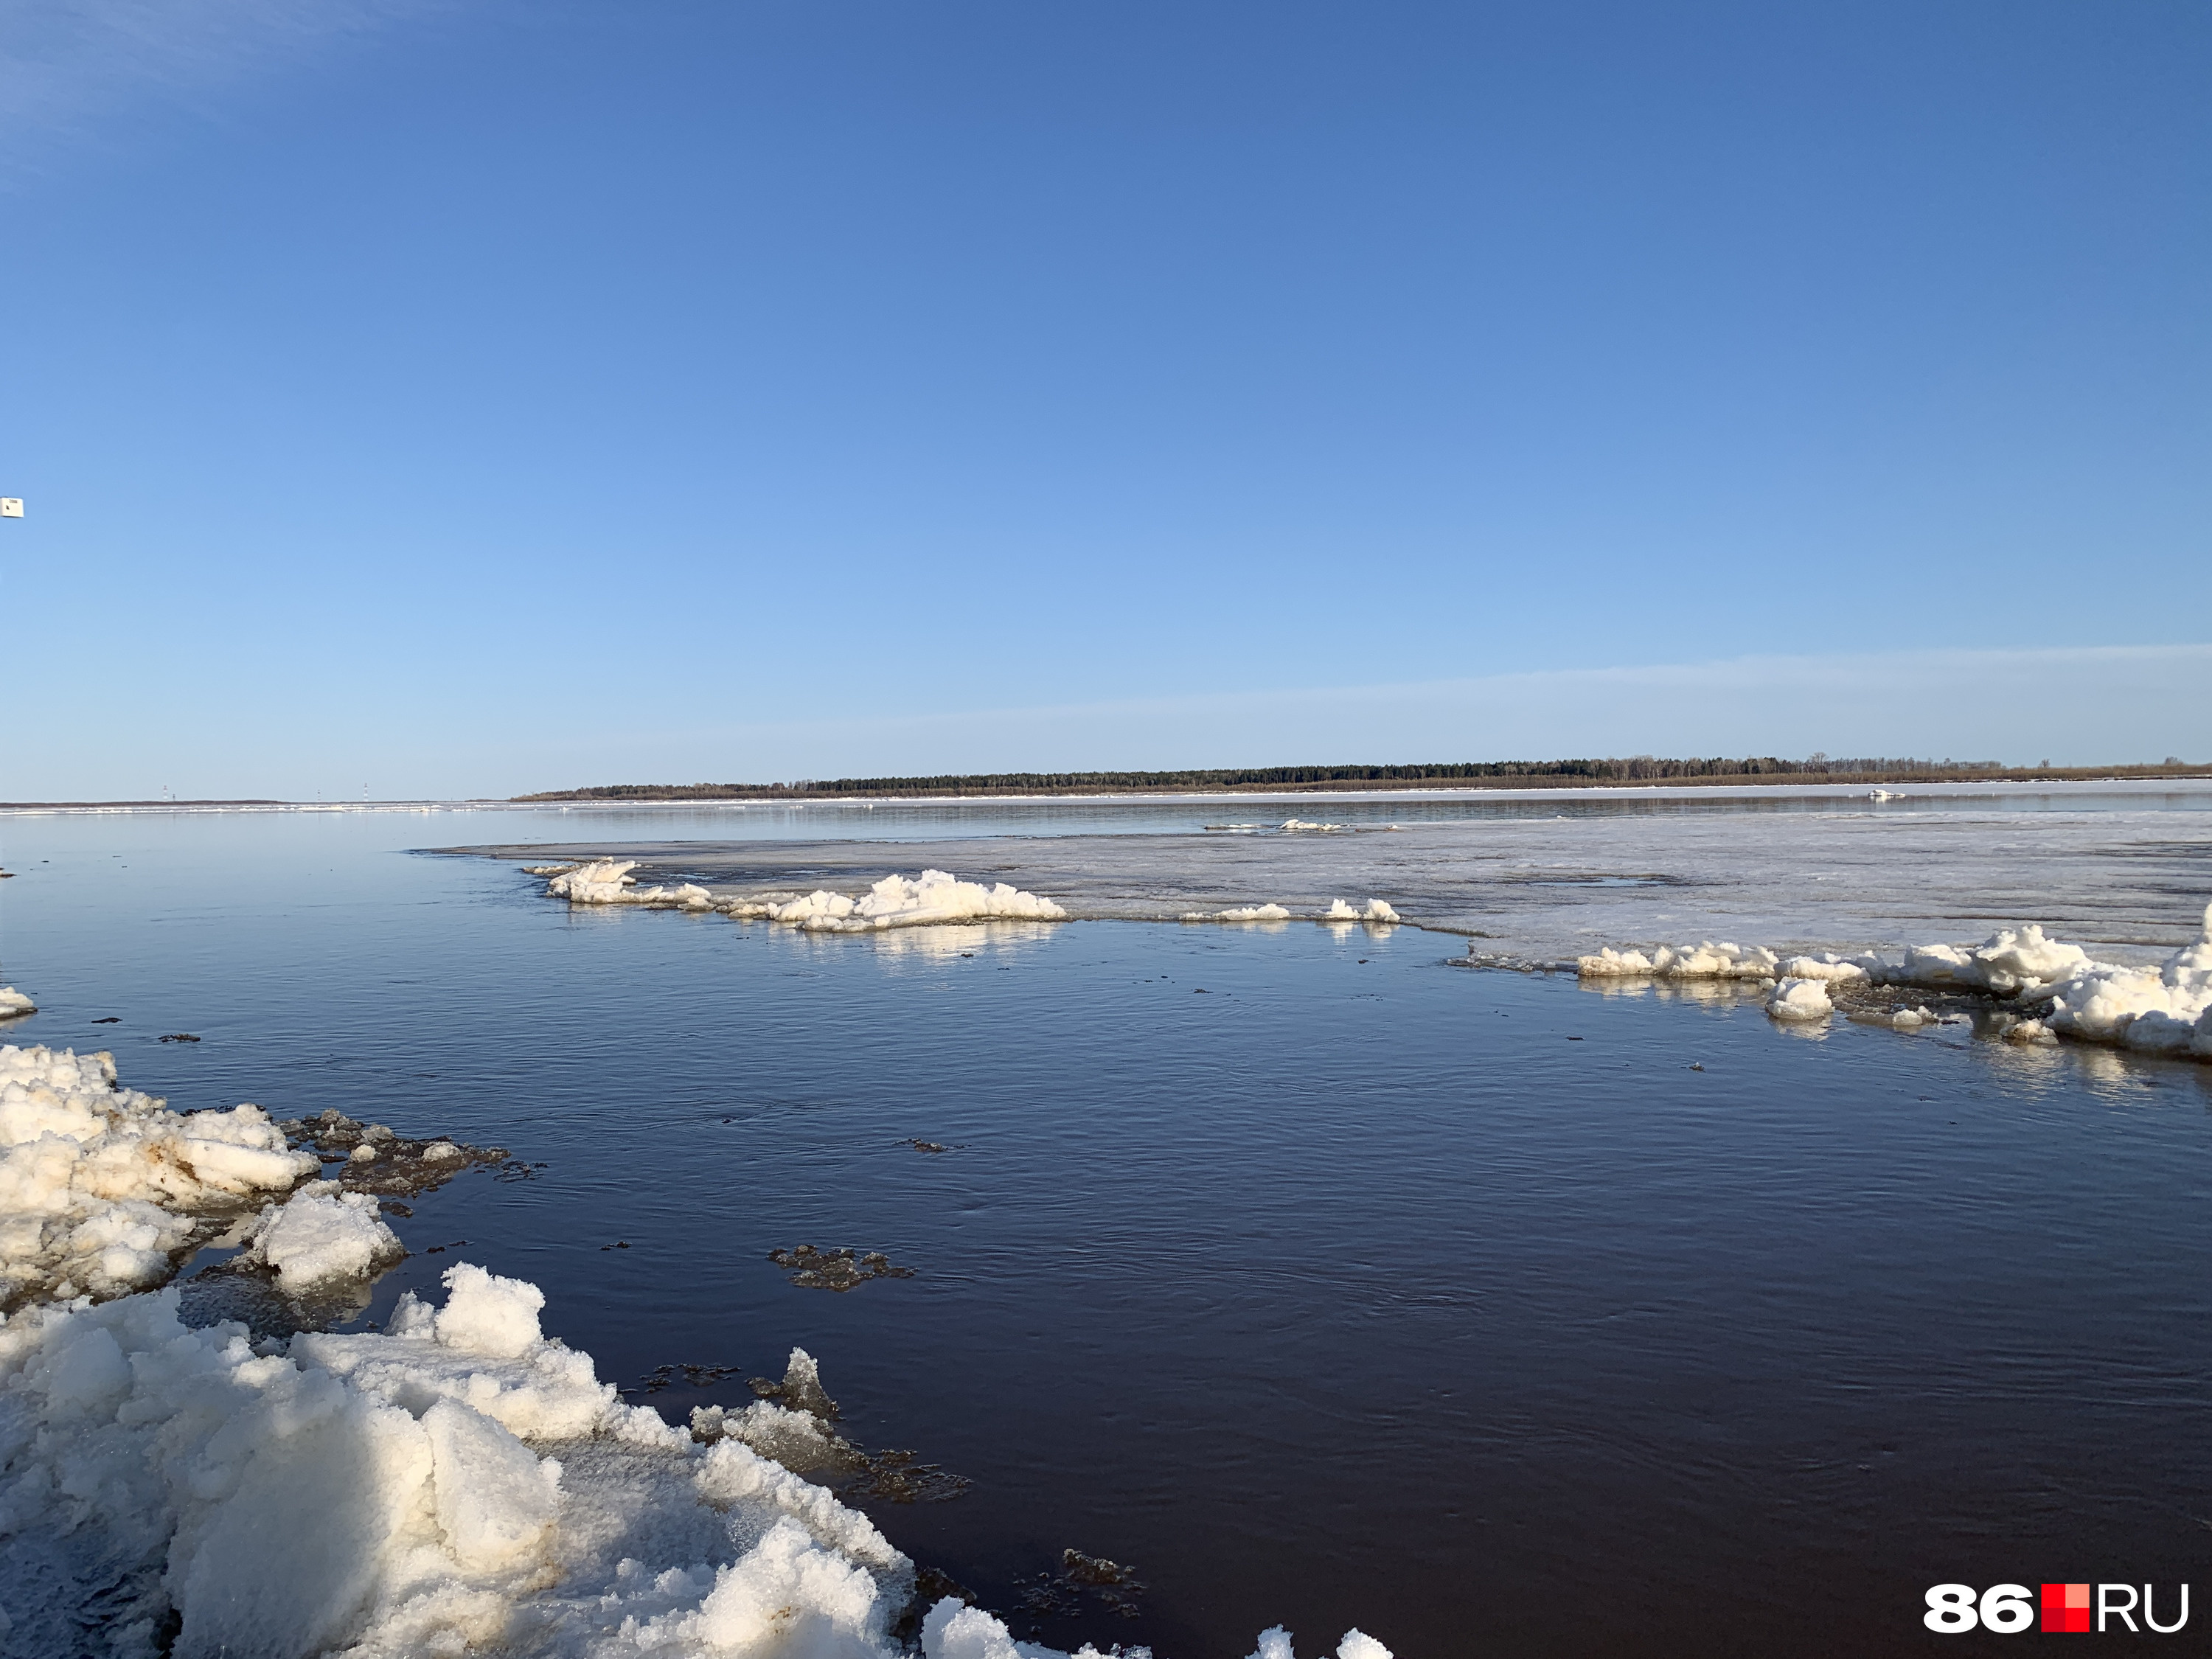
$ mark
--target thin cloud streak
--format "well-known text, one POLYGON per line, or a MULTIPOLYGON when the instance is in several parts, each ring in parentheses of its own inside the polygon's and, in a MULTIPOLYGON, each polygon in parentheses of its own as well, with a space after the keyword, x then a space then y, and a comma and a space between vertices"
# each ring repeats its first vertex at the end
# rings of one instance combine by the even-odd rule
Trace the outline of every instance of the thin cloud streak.
POLYGON ((54 146, 94 142, 102 124, 147 102, 189 103, 253 76, 286 69, 331 44, 445 7, 447 0, 12 0, 0 6, 0 136, 8 173, 31 171, 34 154, 54 146))

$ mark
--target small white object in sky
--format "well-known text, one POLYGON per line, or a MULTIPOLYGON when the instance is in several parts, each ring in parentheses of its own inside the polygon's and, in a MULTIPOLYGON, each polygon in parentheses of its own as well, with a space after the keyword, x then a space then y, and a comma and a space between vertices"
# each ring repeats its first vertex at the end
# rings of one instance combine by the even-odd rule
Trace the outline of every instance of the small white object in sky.
POLYGON ((0 517, 21 519, 24 515, 23 501, 21 498, 9 497, 0 497, 0 517))

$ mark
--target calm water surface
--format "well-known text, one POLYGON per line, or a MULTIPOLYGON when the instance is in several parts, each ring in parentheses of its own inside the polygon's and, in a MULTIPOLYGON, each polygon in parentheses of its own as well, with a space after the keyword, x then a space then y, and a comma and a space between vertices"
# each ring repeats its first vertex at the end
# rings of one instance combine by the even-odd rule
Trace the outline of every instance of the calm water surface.
POLYGON ((544 1286, 547 1322, 625 1386, 671 1363, 737 1368, 722 1383, 653 1395, 676 1416, 809 1349, 863 1445, 908 1449, 970 1482, 951 1502, 869 1506, 894 1541, 1048 1641, 1152 1642, 1167 1659, 1238 1658, 1278 1620, 1310 1643, 1356 1624, 1413 1656, 1975 1651, 1920 1629, 1921 1593, 1936 1581, 2203 1580, 2212 1522, 2210 1069, 1844 1026, 1819 1040, 1776 1031, 1754 1006, 1589 994, 1571 982, 1447 967, 1457 943, 1410 929, 1223 933, 1110 922, 823 938, 665 913, 569 912, 506 866, 398 850, 494 835, 359 817, 21 820, 5 825, 0 968, 44 1006, 6 1040, 115 1049, 125 1079, 185 1109, 254 1100, 286 1116, 324 1109, 500 1146, 546 1166, 533 1182, 463 1178, 398 1224, 415 1255, 380 1283, 370 1320, 460 1255, 544 1286), (1024 1594, 1068 1546, 1131 1565, 1145 1584, 1138 1617, 1026 1611, 1024 1594), (915 1273, 838 1294, 793 1287, 767 1253, 800 1243, 884 1250, 915 1273))

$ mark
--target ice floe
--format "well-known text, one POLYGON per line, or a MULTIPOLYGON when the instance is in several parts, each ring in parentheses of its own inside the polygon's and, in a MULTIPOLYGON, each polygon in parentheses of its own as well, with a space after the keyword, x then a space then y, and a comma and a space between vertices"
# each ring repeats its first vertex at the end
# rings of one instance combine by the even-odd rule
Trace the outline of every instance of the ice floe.
POLYGON ((636 867, 636 860, 599 860, 573 866, 539 866, 528 872, 550 875, 547 896, 566 899, 574 905, 631 905, 649 908, 707 911, 715 908, 715 899, 707 889, 689 883, 672 887, 639 887, 629 872, 636 867))
POLYGON ((1346 902, 1340 898, 1333 901, 1319 920, 1328 922, 1358 921, 1379 923, 1397 923, 1401 920, 1397 912, 1386 902, 1370 898, 1364 910, 1356 910, 1346 902))
POLYGON ((118 1086, 112 1055, 0 1045, 0 1309, 33 1297, 114 1296, 158 1283, 167 1277, 174 1255, 318 1172, 315 1155, 289 1149, 283 1131, 256 1105, 179 1115, 157 1097, 118 1086))
POLYGON ((368 1279, 406 1254, 396 1236, 379 1217, 377 1199, 367 1193, 342 1191, 336 1182, 315 1182, 297 1190, 281 1205, 268 1206, 255 1224, 240 1259, 249 1266, 264 1267, 273 1273, 277 1289, 288 1297, 304 1297, 340 1281, 368 1279))
POLYGON ((1808 1022, 1826 1019, 1834 1010, 1827 991, 1826 981, 1809 978, 1795 978, 1781 980, 1766 1002, 1766 1012, 1775 1019, 1790 1022, 1808 1022))
POLYGON ((29 996, 9 987, 0 987, 0 1020, 37 1012, 36 1005, 29 996))
POLYGON ((2048 1003, 2044 1022, 2062 1035, 2114 1043, 2140 1050, 2212 1060, 2212 906, 2208 906, 2204 930, 2200 938, 2156 969, 2084 962, 2057 981, 2032 988, 2026 1000, 2048 1003))
POLYGON ((1577 972, 1585 978, 1656 977, 1691 980, 1771 979, 1778 976, 1781 963, 1773 951, 1759 947, 1747 951, 1734 944, 1707 941, 1695 946, 1660 946, 1649 955, 1640 950, 1617 951, 1611 947, 1577 958, 1577 972))
MULTIPOLYGON (((1285 906, 1273 902, 1231 908, 1212 912, 1198 911, 1184 913, 1178 919, 1184 922, 1273 922, 1291 920, 1295 913, 1285 906)), ((1333 900, 1328 908, 1312 915, 1312 920, 1325 923, 1360 922, 1393 925, 1402 921, 1396 909, 1381 899, 1370 899, 1364 909, 1357 909, 1342 898, 1333 900)))
POLYGON ((1914 1031, 1924 1026, 1940 1025, 1955 1020, 1966 1020, 1967 1016, 1940 1014, 1923 1005, 1896 1006, 1878 1004, 1871 1006, 1854 1006, 1848 1011, 1847 1018, 1854 1024, 1881 1026, 1904 1032, 1914 1031))
POLYGON ((1780 975, 1784 978, 1840 982, 1866 978, 1866 968, 1857 961, 1827 953, 1815 956, 1796 956, 1783 963, 1779 969, 1780 975))
POLYGON ((992 920, 1065 921, 1066 913, 1052 901, 1002 882, 989 885, 962 880, 944 871, 926 868, 915 878, 886 875, 860 898, 823 890, 786 900, 729 901, 719 907, 738 920, 767 920, 810 931, 848 933, 992 920))

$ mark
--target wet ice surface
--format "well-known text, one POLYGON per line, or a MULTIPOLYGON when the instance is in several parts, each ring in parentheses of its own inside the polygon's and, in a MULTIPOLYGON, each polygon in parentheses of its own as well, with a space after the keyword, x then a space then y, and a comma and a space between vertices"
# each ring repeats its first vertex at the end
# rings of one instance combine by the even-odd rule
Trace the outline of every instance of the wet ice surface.
POLYGON ((500 864, 401 857, 317 820, 262 832, 147 824, 6 826, 5 973, 41 1005, 6 1040, 116 1048, 126 1079, 185 1109, 255 1100, 283 1119, 335 1110, 544 1164, 528 1182, 472 1172, 388 1219, 416 1255, 379 1282, 363 1324, 452 1263, 426 1247, 465 1237, 468 1259, 546 1287, 564 1335, 679 1424, 697 1407, 744 1407, 798 1346, 819 1360, 851 1444, 896 1448, 972 1483, 951 1502, 860 1501, 901 1548, 1051 1640, 1152 1641, 1168 1659, 1249 1653, 1253 1632, 1280 1620, 1315 1646, 1357 1623, 1404 1655, 1468 1652, 1470 1621, 1500 1653, 1918 1652, 1926 1585, 2080 1576, 2176 1582, 2201 1565, 2212 1302, 2212 1089, 2203 1066, 1983 1041, 1970 1024, 1778 1026, 1753 993, 1699 985, 1604 987, 1446 967, 1455 943, 1413 930, 1012 925, 829 938, 672 913, 570 911, 500 864), (793 1285, 769 1253, 801 1243, 878 1249, 916 1273, 837 1296, 793 1285), (1067 1566, 1069 1551, 1142 1584, 1129 1619, 1067 1566))
POLYGON ((882 876, 930 866, 1048 896, 1077 917, 1156 918, 1276 904, 1310 913, 1379 897, 1414 923, 1474 935, 1479 950, 1505 958, 1557 962, 1605 946, 1719 938, 1784 950, 1870 951, 1983 935, 2032 921, 2109 960, 2151 961, 2193 937, 2212 885, 2212 785, 2142 790, 2087 785, 2015 793, 1913 794, 1879 804, 1841 792, 1646 792, 1517 799, 1328 803, 1341 833, 1212 834, 1153 807, 1132 806, 1120 825, 1103 808, 1071 824, 1041 808, 1031 823, 1003 806, 988 820, 944 808, 936 818, 904 808, 902 840, 705 839, 722 823, 686 824, 684 839, 487 843, 469 850, 520 862, 548 856, 637 859, 641 883, 694 881, 725 896, 818 887, 858 892, 882 876))

